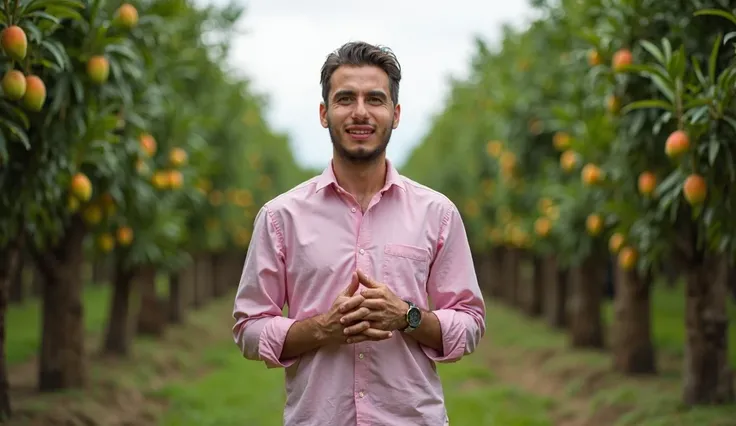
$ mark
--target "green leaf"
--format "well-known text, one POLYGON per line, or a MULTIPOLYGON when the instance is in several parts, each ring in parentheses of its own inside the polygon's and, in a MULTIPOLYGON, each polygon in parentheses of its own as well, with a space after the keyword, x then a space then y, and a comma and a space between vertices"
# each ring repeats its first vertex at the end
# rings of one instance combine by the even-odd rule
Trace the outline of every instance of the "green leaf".
POLYGON ((715 164, 715 161, 721 144, 716 141, 711 141, 708 146, 709 150, 708 155, 709 163, 711 166, 715 164))
POLYGON ((671 104, 662 100, 657 100, 652 99, 646 100, 636 101, 628 104, 621 109, 621 114, 626 114, 632 111, 640 109, 653 109, 651 108, 663 109, 669 111, 674 111, 674 106, 671 104))
POLYGON ((660 64, 665 65, 666 61, 663 54, 656 45, 646 40, 642 40, 639 42, 641 46, 651 54, 660 64))
POLYGON ((68 59, 64 51, 63 50, 63 46, 59 46, 58 42, 52 42, 45 39, 41 44, 55 59, 60 71, 66 70, 70 67, 68 59))
POLYGON ((4 126, 23 144, 26 149, 30 149, 31 147, 30 142, 26 133, 21 127, 14 123, 8 120, 0 119, 0 123, 4 126))
POLYGON ((702 9, 694 13, 694 16, 718 16, 727 19, 736 25, 736 16, 724 10, 714 9, 702 9))
POLYGON ((719 49, 721 44, 722 35, 719 34, 713 46, 710 57, 709 62, 709 76, 711 84, 715 84, 716 80, 717 62, 719 49))

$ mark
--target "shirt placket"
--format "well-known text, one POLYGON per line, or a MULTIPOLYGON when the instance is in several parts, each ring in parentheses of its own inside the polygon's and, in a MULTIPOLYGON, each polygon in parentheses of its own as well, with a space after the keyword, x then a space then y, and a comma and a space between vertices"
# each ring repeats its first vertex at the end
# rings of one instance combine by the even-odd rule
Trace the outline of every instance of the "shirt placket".
MULTIPOLYGON (((368 408, 367 397, 369 372, 368 363, 370 359, 370 346, 366 341, 354 344, 355 376, 354 375, 355 394, 356 418, 356 425, 366 425, 368 408)), ((358 223, 358 234, 356 240, 356 267, 367 272, 372 271, 373 264, 371 254, 369 251, 371 244, 371 236, 366 217, 371 209, 368 209, 364 214, 360 208, 353 207, 351 210, 356 214, 358 223)), ((359 292, 365 287, 361 284, 358 290, 359 292)))

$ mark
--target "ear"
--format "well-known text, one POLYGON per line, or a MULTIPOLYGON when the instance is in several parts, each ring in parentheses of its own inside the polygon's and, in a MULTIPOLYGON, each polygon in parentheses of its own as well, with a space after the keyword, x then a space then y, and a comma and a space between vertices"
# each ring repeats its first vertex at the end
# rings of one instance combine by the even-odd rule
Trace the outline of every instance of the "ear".
POLYGON ((327 113, 327 107, 324 102, 320 102, 319 110, 320 122, 323 128, 328 128, 327 113))
POLYGON ((392 126, 393 129, 396 129, 398 126, 400 121, 401 109, 401 105, 397 104, 394 109, 394 116, 392 126))

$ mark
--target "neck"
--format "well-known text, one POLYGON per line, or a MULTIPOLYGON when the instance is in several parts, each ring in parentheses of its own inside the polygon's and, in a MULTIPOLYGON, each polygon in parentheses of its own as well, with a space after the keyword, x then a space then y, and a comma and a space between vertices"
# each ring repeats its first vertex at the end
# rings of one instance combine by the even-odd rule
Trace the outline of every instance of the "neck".
POLYGON ((365 163, 355 163, 335 155, 333 159, 332 165, 338 184, 347 191, 357 197, 361 197, 375 194, 384 186, 386 177, 387 167, 385 156, 381 156, 373 161, 365 163))

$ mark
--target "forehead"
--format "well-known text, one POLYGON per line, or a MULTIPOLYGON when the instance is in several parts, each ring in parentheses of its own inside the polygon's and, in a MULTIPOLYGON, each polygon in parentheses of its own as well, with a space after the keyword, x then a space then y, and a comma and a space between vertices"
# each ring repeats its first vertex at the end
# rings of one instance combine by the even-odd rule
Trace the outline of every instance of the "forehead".
POLYGON ((334 93, 338 91, 351 90, 349 91, 362 92, 380 90, 388 94, 389 92, 389 79, 387 74, 380 68, 376 66, 361 66, 341 65, 333 74, 331 80, 331 92, 334 93))

